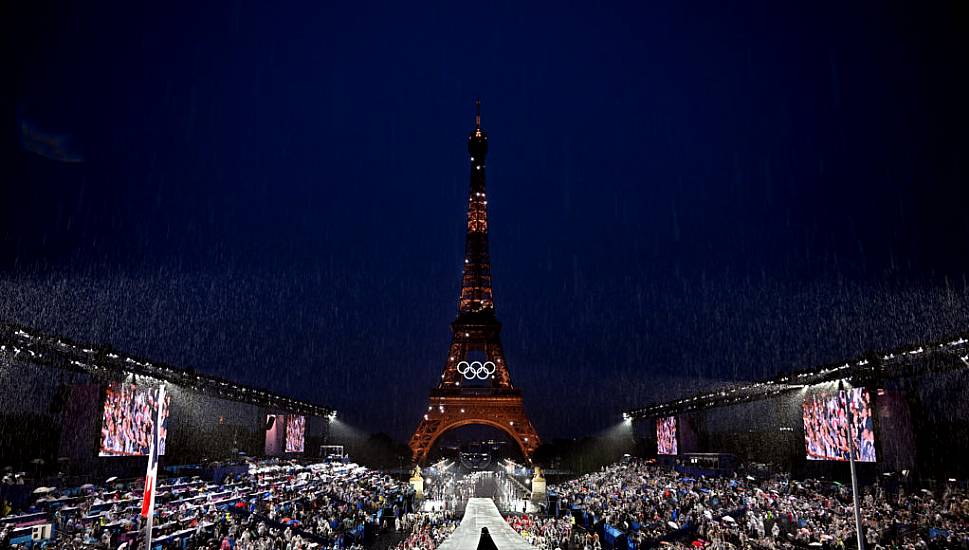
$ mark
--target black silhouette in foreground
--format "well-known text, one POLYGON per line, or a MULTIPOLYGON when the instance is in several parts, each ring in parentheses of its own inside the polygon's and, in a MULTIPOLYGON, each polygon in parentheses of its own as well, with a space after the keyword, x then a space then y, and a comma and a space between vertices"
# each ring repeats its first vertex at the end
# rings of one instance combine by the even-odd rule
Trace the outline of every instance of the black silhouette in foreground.
POLYGON ((477 550, 499 550, 495 544, 490 535, 487 527, 482 527, 481 534, 477 548, 477 550))

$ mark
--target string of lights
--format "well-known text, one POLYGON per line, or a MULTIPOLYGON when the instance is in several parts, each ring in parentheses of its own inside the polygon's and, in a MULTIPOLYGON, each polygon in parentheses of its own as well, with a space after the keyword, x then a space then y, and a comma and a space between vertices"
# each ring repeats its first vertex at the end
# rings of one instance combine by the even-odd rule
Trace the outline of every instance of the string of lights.
POLYGON ((286 411, 297 414, 333 418, 337 412, 332 408, 294 399, 259 388, 240 385, 224 379, 200 374, 191 370, 179 369, 169 365, 128 356, 117 352, 109 346, 79 343, 62 337, 44 334, 26 327, 8 323, 0 323, 0 356, 5 356, 15 361, 86 373, 112 379, 122 379, 130 375, 147 378, 157 383, 164 382, 201 394, 253 405, 286 411))
POLYGON ((850 380, 856 385, 870 385, 886 379, 897 378, 930 372, 941 372, 969 367, 969 333, 964 333, 937 343, 917 345, 888 352, 869 353, 849 361, 798 371, 751 383, 733 385, 672 401, 650 405, 623 412, 623 419, 634 420, 673 415, 703 408, 718 407, 771 398, 808 386, 833 382, 840 380, 850 380))

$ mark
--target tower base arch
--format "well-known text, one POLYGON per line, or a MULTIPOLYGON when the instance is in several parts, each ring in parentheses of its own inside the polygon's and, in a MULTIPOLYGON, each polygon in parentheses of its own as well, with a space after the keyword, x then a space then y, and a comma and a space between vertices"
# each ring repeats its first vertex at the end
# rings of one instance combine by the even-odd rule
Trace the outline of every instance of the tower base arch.
POLYGON ((451 396, 447 391, 435 390, 430 396, 428 409, 409 442, 414 462, 420 464, 424 462, 436 441, 446 432, 468 425, 483 425, 493 427, 507 434, 519 447, 525 457, 530 458, 541 442, 537 433, 526 415, 521 394, 518 390, 508 390, 501 392, 488 392, 482 395, 464 395, 455 391, 451 396))

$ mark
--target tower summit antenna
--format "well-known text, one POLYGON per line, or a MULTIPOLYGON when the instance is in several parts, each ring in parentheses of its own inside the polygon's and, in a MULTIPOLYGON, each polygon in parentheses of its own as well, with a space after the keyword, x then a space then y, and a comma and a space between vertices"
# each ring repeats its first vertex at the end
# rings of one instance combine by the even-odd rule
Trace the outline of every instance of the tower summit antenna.
POLYGON ((475 130, 478 135, 480 135, 480 126, 481 128, 480 119, 481 119, 480 112, 480 98, 476 98, 475 103, 475 130))

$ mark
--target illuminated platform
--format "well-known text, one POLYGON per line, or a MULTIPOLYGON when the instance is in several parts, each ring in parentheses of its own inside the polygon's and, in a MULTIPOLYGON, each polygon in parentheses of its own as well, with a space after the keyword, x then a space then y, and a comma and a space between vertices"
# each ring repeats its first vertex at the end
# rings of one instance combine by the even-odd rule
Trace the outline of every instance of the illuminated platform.
POLYGON ((529 544, 507 524, 500 514, 493 500, 489 498, 471 498, 468 502, 462 522, 452 535, 440 546, 438 550, 476 550, 479 540, 482 527, 487 527, 492 538, 499 550, 535 550, 535 547, 529 544))

